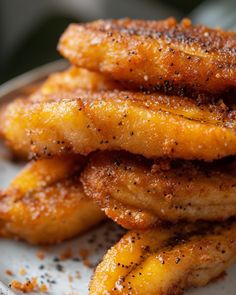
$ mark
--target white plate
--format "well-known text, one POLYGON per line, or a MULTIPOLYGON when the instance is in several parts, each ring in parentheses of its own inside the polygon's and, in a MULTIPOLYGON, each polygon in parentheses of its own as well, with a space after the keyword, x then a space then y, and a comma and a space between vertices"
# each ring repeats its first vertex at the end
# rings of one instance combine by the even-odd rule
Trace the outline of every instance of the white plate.
MULTIPOLYGON (((84 295, 88 294, 88 284, 94 269, 85 265, 86 263, 82 262, 81 252, 88 251, 88 261, 95 266, 102 258, 107 249, 117 241, 124 231, 111 222, 107 222, 90 232, 70 241, 44 249, 41 247, 34 247, 22 242, 0 239, 0 282, 0 295, 11 295, 17 293, 12 291, 7 287, 13 279, 15 279, 23 282, 37 276, 39 285, 44 282, 48 288, 48 294, 57 295, 84 295), (57 262, 57 258, 69 249, 73 252, 72 257, 66 260, 57 262), (36 255, 40 253, 46 257, 42 260, 36 255), (13 272, 13 277, 6 273, 7 269, 13 272)), ((0 95, 2 102, 12 98, 16 92, 22 91, 22 87, 38 81, 42 79, 51 72, 62 69, 66 66, 65 62, 59 61, 28 73, 7 83, 0 88, 0 95)), ((236 295, 236 265, 230 269, 225 277, 203 288, 195 289, 185 293, 189 295, 220 295, 224 294, 231 295, 236 295)), ((9 182, 19 170, 21 165, 13 163, 6 159, 5 153, 0 150, 0 188, 6 187, 9 182)))

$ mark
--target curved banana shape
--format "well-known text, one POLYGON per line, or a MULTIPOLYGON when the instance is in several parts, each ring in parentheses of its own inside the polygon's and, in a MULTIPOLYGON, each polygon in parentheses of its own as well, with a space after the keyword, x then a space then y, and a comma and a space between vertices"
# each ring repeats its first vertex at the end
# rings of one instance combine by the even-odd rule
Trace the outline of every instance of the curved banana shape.
POLYGON ((71 63, 91 70, 99 71, 115 80, 122 81, 125 85, 130 84, 142 89, 162 90, 183 95, 183 93, 197 97, 200 92, 218 96, 225 92, 236 94, 236 71, 236 32, 225 32, 219 29, 213 29, 200 25, 193 26, 189 20, 183 20, 180 24, 173 18, 160 21, 150 21, 123 19, 119 20, 99 20, 91 23, 70 25, 61 38, 58 47, 61 54, 69 59, 71 63))
POLYGON ((84 162, 83 158, 79 156, 70 156, 57 158, 42 160, 28 164, 16 178, 12 182, 7 190, 0 193, 0 236, 5 237, 23 239, 33 244, 48 244, 60 242, 73 237, 85 231, 94 226, 104 219, 104 215, 97 206, 87 199, 84 194, 82 186, 79 180, 79 173, 84 162))
POLYGON ((33 102, 24 100, 17 100, 9 104, 1 111, 0 118, 1 122, 0 131, 10 147, 18 152, 29 153, 36 157, 69 153, 77 153, 86 155, 95 150, 118 150, 122 149, 132 153, 141 154, 148 158, 163 157, 190 159, 203 159, 209 161, 236 153, 235 107, 228 108, 224 104, 218 105, 211 104, 199 106, 195 101, 185 98, 155 94, 146 94, 128 91, 115 91, 91 92, 79 90, 73 93, 61 93, 41 99, 46 101, 33 102))
MULTIPOLYGON (((55 99, 60 98, 67 97, 68 92, 77 91, 75 90, 81 89, 95 91, 118 89, 120 88, 119 82, 115 82, 101 74, 89 71, 85 69, 78 68, 73 65, 64 71, 51 74, 40 86, 34 89, 33 93, 29 96, 27 100, 31 102, 42 102, 47 100, 49 95, 51 96, 50 99, 55 99)), ((18 158, 26 158, 29 154, 29 150, 23 150, 12 148, 12 150, 18 158)), ((2 134, 0 129, 0 136, 4 138, 4 134, 2 134)))
POLYGON ((124 227, 130 229, 146 229, 154 226, 162 221, 166 221, 175 223, 181 220, 185 220, 189 222, 194 222, 198 220, 205 220, 212 221, 223 220, 236 215, 236 166, 234 161, 227 163, 226 159, 214 163, 193 162, 178 160, 168 160, 162 159, 154 161, 145 159, 145 158, 122 152, 101 152, 93 155, 90 159, 89 163, 81 174, 81 180, 83 184, 85 193, 99 205, 109 217, 124 227))
POLYGON ((236 223, 226 223, 221 226, 214 226, 216 225, 195 227, 182 226, 169 228, 155 229, 144 232, 132 231, 128 232, 118 243, 109 250, 97 268, 90 284, 90 295, 104 295, 108 294, 113 295, 123 294, 128 295, 178 295, 183 294, 186 289, 194 287, 204 286, 212 280, 220 276, 236 258, 236 223))

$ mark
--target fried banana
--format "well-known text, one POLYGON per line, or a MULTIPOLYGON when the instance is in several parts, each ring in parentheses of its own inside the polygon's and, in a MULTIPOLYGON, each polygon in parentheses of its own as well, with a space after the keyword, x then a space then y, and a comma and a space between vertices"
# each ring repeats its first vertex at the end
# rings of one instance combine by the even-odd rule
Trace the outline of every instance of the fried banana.
POLYGON ((89 163, 82 173, 81 178, 85 193, 99 205, 109 217, 127 229, 146 229, 154 226, 158 223, 165 221, 176 223, 181 220, 185 220, 189 222, 194 222, 198 220, 205 220, 212 221, 223 220, 236 215, 236 163, 232 159, 232 163, 225 163, 221 161, 211 163, 165 160, 148 160, 142 157, 136 156, 122 152, 101 152, 93 155, 90 159, 89 163))
POLYGON ((116 89, 120 88, 119 84, 98 73, 92 72, 85 69, 78 68, 72 65, 70 68, 64 71, 51 74, 48 78, 37 91, 30 96, 30 101, 36 101, 40 100, 47 95, 60 92, 66 92, 73 91, 79 88, 93 91, 108 90, 116 89))
POLYGON ((10 148, 23 153, 30 153, 36 156, 48 156, 74 152, 85 155, 96 150, 117 150, 122 149, 134 153, 143 155, 148 158, 163 157, 190 159, 203 159, 209 161, 236 153, 235 106, 227 107, 224 103, 203 105, 199 106, 197 102, 190 99, 173 96, 167 96, 160 94, 144 94, 139 92, 123 91, 106 91, 92 92, 80 90, 72 93, 54 94, 45 98, 38 102, 34 102, 23 100, 16 100, 2 109, 0 116, 1 123, 0 132, 10 148))
MULTIPOLYGON (((119 89, 121 86, 117 83, 109 79, 98 73, 96 73, 83 69, 72 66, 70 68, 64 71, 51 74, 41 86, 36 88, 27 99, 33 102, 40 102, 45 101, 48 95, 58 97, 58 92, 60 97, 66 96, 66 93, 73 91, 77 89, 82 89, 94 91, 108 90, 115 89, 119 89)), ((23 151, 16 149, 12 149, 15 155, 20 158, 26 159, 28 154, 29 154, 29 150, 23 151)), ((1 131, 0 136, 2 137, 1 131)))
POLYGON ((128 232, 119 242, 108 251, 103 260, 98 266, 90 284, 90 295, 120 294, 131 295, 165 295, 169 294, 173 295, 177 295, 183 294, 185 290, 194 287, 204 286, 214 279, 220 276, 235 259, 236 255, 236 223, 219 226, 211 226, 207 228, 190 229, 185 226, 167 229, 155 229, 144 232, 132 231, 128 232))
POLYGON ((84 161, 81 156, 68 156, 42 160, 28 164, 18 176, 13 180, 8 189, 0 193, 0 236, 10 238, 19 238, 27 241, 32 244, 48 244, 60 242, 73 237, 85 231, 99 223, 105 216, 98 207, 85 197, 82 186, 78 178, 81 166, 84 161))
POLYGON ((213 29, 200 25, 193 26, 189 20, 184 20, 179 24, 173 17, 163 21, 150 21, 123 19, 119 20, 101 20, 85 24, 71 24, 61 38, 58 47, 60 53, 75 65, 103 73, 111 78, 143 89, 162 90, 172 93, 191 95, 205 93, 218 96, 224 93, 236 93, 236 32, 224 32, 219 29, 213 29))

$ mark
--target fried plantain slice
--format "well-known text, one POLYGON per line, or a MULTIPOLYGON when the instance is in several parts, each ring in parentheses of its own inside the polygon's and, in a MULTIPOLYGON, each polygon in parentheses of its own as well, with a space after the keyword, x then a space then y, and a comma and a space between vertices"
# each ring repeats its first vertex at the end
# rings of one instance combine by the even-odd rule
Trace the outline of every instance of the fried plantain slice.
POLYGON ((76 66, 72 66, 64 71, 51 74, 37 91, 31 95, 29 99, 32 101, 39 101, 47 95, 60 92, 64 92, 73 91, 79 88, 82 89, 95 91, 106 90, 119 89, 121 86, 117 83, 106 77, 101 74, 89 71, 85 69, 74 67, 76 66))
POLYGON ((151 21, 124 19, 116 20, 101 20, 84 24, 71 24, 62 36, 58 46, 60 53, 74 64, 81 67, 100 72, 114 79, 143 89, 162 90, 179 94, 196 95, 203 93, 211 94, 215 96, 227 92, 236 93, 236 32, 225 32, 219 29, 212 29, 202 25, 192 25, 190 21, 185 19, 179 24, 173 17, 162 21, 151 21))
POLYGON ((17 100, 3 108, 0 115, 1 124, 0 132, 7 142, 10 148, 23 153, 31 153, 36 156, 47 156, 73 152, 85 155, 96 150, 113 150, 122 149, 134 153, 143 155, 148 158, 163 157, 190 159, 202 159, 209 161, 236 153, 235 105, 228 108, 223 102, 219 105, 214 104, 198 105, 196 101, 184 98, 159 94, 144 94, 139 92, 125 91, 106 91, 92 92, 80 90, 71 93, 59 93, 48 96, 37 102, 17 100))
POLYGON ((184 290, 194 287, 204 286, 214 279, 220 276, 235 259, 236 255, 236 223, 226 223, 219 226, 212 225, 208 227, 202 225, 195 229, 187 226, 181 226, 169 228, 163 228, 146 231, 130 231, 114 246, 109 250, 97 268, 90 284, 90 295, 120 294, 131 295, 165 295, 169 294, 174 295, 184 294, 184 290))
MULTIPOLYGON (((41 102, 47 99, 48 95, 58 97, 57 94, 60 93, 59 96, 63 97, 63 95, 66 96, 66 93, 74 91, 77 89, 81 89, 95 91, 118 89, 121 87, 118 83, 111 80, 98 73, 92 72, 85 69, 78 68, 72 65, 71 67, 61 72, 57 72, 52 74, 38 87, 31 93, 27 99, 33 102, 41 102)), ((15 156, 20 158, 27 159, 28 151, 23 151, 13 149, 15 156)))
POLYGON ((189 222, 194 222, 198 220, 206 220, 211 221, 224 220, 236 215, 236 164, 234 160, 230 163, 225 163, 221 161, 210 163, 166 160, 162 159, 154 161, 122 152, 100 152, 91 156, 89 163, 82 172, 81 179, 85 193, 99 205, 109 217, 127 229, 146 229, 154 226, 161 222, 166 221, 175 223, 181 220, 185 220, 189 222))
POLYGON ((85 231, 94 226, 104 219, 104 215, 99 208, 88 199, 84 194, 82 186, 78 178, 81 167, 84 161, 83 157, 77 156, 64 156, 56 158, 41 160, 28 164, 12 182, 7 190, 0 193, 0 236, 10 238, 19 238, 27 241, 32 244, 50 244, 59 242, 73 237, 85 231))

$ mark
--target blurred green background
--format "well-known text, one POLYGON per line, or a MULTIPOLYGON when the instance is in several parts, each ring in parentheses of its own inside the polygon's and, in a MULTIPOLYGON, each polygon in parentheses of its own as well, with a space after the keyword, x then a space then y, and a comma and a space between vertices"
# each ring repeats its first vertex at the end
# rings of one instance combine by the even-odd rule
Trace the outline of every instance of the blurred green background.
MULTIPOLYGON (((234 23, 235 17, 235 10, 231 8, 236 2, 231 0, 227 1, 212 1, 190 0, 182 0, 178 1, 172 0, 121 0, 117 1, 111 0, 45 0, 38 1, 26 0, 0 0, 0 32, 1 36, 0 57, 0 83, 31 69, 46 63, 60 58, 56 50, 57 41, 59 37, 69 23, 82 21, 87 21, 99 18, 113 18, 126 17, 141 18, 160 19, 169 16, 174 16, 180 19, 186 16, 190 16, 195 21, 209 22, 210 25, 221 25, 220 21, 221 19, 217 14, 227 11, 234 11, 230 24, 234 23)), ((229 13, 226 17, 229 18, 229 13)))

